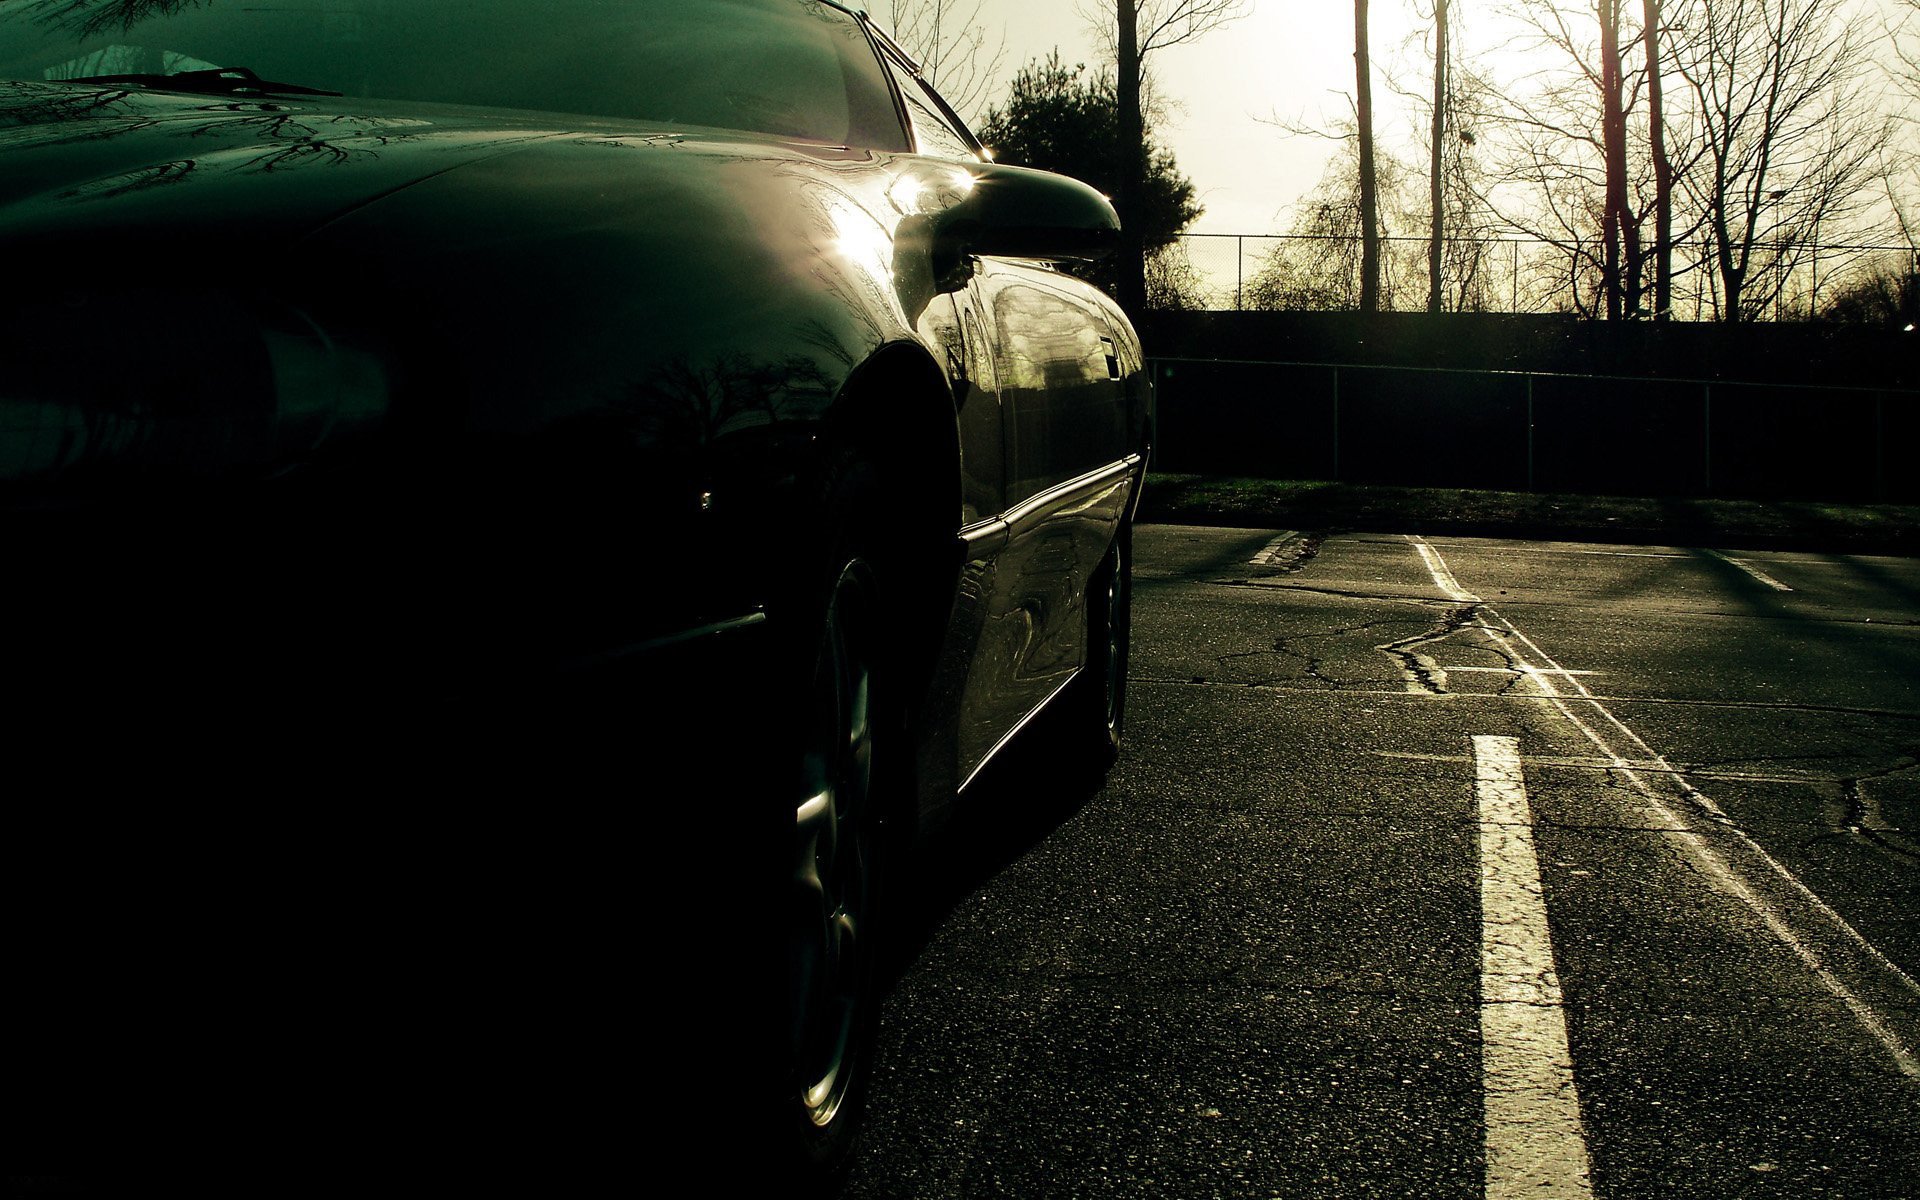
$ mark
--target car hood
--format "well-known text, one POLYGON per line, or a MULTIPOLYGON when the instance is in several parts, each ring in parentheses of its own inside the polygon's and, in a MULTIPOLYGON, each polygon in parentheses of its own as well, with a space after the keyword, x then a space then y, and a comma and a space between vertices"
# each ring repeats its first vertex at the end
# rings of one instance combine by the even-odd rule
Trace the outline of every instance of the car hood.
MULTIPOLYGON (((87 484, 123 459, 140 469, 232 461, 282 487, 338 462, 354 493, 392 496, 421 511, 462 513, 471 560, 521 561, 517 580, 552 579, 552 594, 589 597, 610 613, 662 607, 653 627, 730 617, 760 602, 744 580, 747 544, 792 542, 775 531, 802 512, 789 500, 823 419, 851 373, 885 344, 914 339, 917 310, 936 298, 922 260, 904 250, 888 206, 889 156, 710 131, 673 134, 570 117, 327 100, 217 99, 71 85, 0 82, 0 248, 17 288, 0 302, 0 354, 35 397, 91 388, 79 402, 33 409, 39 432, 0 447, 58 486, 87 484), (708 599, 683 605, 632 565, 677 562, 708 599), (375 468, 394 481, 378 494, 356 481, 375 468)), ((528 584, 493 581, 460 593, 528 607, 528 584)), ((565 641, 595 642, 599 613, 570 612, 565 641)))
MULTIPOLYGON (((403 287, 439 314, 464 305, 473 286, 491 297, 484 309, 526 319, 645 296, 647 312, 626 314, 655 341, 715 355, 739 352, 747 330, 766 327, 776 309, 790 330, 820 318, 797 293, 828 294, 831 307, 904 316, 907 327, 932 295, 929 281, 902 269, 878 155, 716 131, 662 133, 639 124, 564 115, 329 99, 219 99, 104 87, 0 81, 0 234, 17 279, 43 285, 116 286, 164 268, 174 278, 235 278, 309 306, 323 295, 365 302, 385 286, 403 287), (557 302, 531 305, 515 302, 537 286, 559 288, 557 302), (690 285, 712 294, 706 304, 687 294, 690 285)), ((829 360, 858 357, 901 328, 863 328, 828 349, 829 360)), ((809 326, 793 345, 821 340, 809 326)))
POLYGON ((238 250, 310 230, 413 183, 520 146, 559 136, 549 122, 479 117, 452 109, 430 114, 375 105, 344 107, 293 101, 196 97, 103 87, 0 81, 0 149, 9 167, 0 178, 0 222, 12 236, 57 235, 67 229, 84 229, 90 237, 139 238, 164 229, 170 239, 217 231, 221 243, 238 250))

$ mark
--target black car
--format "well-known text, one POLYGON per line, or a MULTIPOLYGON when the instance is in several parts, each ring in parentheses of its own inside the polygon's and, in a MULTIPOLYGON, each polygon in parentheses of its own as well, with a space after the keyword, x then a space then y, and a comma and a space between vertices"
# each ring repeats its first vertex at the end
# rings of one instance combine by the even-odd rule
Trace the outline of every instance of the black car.
POLYGON ((45 1068, 26 1089, 48 1146, 100 1127, 75 1057, 114 1043, 104 1078, 165 1078, 127 1068, 191 1031, 195 1060, 246 1096, 356 1096, 368 1144, 416 1145, 428 1111, 569 1112, 568 1144, 663 1146, 689 1129, 776 1152, 798 1172, 832 1172, 849 1154, 873 1031, 875 936, 891 874, 946 821, 984 765, 1043 709, 1061 755, 1103 770, 1120 737, 1127 655, 1129 529, 1152 436, 1150 392, 1135 331, 1108 298, 1056 264, 1101 256, 1117 233, 1108 201, 1071 179, 994 164, 908 58, 861 13, 826 0, 0 0, 0 496, 6 507, 8 653, 32 862, 15 899, 42 914, 26 954, 46 1011, 45 1068))

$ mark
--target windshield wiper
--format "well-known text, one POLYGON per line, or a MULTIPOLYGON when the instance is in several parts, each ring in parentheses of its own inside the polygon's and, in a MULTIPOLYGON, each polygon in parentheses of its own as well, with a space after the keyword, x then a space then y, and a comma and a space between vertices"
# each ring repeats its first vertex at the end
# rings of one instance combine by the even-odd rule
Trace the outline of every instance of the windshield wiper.
POLYGON ((341 96, 340 92, 313 88, 296 84, 264 80, 247 67, 221 67, 170 73, 139 73, 86 76, 52 81, 57 82, 91 84, 119 84, 148 88, 218 95, 258 93, 323 96, 341 96))

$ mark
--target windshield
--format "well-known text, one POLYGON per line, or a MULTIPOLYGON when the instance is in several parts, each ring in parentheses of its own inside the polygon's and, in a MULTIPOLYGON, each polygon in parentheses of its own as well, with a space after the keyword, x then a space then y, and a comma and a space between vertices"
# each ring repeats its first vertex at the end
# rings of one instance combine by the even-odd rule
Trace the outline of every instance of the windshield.
POLYGON ((299 95, 334 92, 347 97, 582 114, 670 127, 686 125, 736 129, 839 144, 904 150, 904 135, 865 33, 850 15, 811 0, 182 0, 0 0, 0 78, 41 81, 101 81, 134 88, 299 95))

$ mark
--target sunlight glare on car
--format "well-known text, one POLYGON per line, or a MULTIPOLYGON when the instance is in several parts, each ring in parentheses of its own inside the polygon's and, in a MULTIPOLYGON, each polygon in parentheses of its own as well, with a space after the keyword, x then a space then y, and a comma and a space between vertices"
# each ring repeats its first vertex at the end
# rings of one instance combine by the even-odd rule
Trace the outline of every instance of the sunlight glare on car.
POLYGON ((862 207, 843 197, 835 195, 826 200, 822 206, 833 230, 832 249, 836 255, 869 271, 885 273, 893 255, 894 241, 892 233, 862 207))
POLYGON ((922 164, 904 171, 889 189, 889 200, 903 216, 929 216, 947 211, 964 202, 973 193, 977 180, 963 168, 956 166, 922 164))

